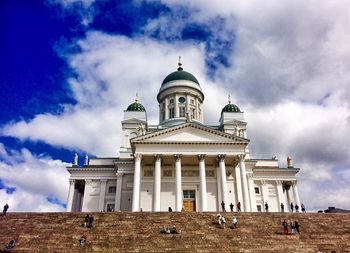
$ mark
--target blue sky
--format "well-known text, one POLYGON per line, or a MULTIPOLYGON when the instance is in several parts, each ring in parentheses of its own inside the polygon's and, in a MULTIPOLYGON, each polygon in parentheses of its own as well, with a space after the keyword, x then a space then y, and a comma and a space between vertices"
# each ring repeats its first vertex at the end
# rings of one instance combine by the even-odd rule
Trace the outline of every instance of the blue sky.
POLYGON ((288 155, 293 156, 295 166, 300 167, 299 188, 302 201, 311 209, 315 210, 333 205, 350 209, 350 157, 348 145, 350 138, 350 111, 348 99, 350 94, 350 24, 349 3, 345 1, 330 2, 308 1, 267 1, 239 0, 235 1, 143 0, 125 1, 61 0, 28 1, 6 0, 0 2, 0 65, 1 105, 0 118, 0 203, 8 202, 14 211, 63 211, 68 187, 68 174, 64 168, 71 163, 74 152, 78 152, 83 163, 83 156, 117 156, 120 144, 122 111, 132 102, 137 92, 145 107, 151 124, 158 124, 156 95, 164 77, 175 69, 178 56, 182 56, 184 68, 195 75, 200 82, 205 95, 205 123, 217 125, 221 109, 226 103, 228 94, 246 114, 251 155, 255 158, 278 157, 282 167, 288 155))

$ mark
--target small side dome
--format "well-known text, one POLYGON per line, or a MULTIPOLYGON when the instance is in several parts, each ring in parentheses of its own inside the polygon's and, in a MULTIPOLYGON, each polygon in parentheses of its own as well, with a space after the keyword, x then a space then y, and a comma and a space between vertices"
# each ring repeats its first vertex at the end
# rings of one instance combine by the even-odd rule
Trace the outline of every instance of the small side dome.
POLYGON ((130 104, 127 109, 127 111, 145 111, 145 109, 143 105, 137 102, 133 102, 135 103, 130 104))
POLYGON ((146 111, 144 106, 140 103, 139 102, 137 95, 136 94, 135 102, 131 104, 128 106, 126 111, 142 111, 142 112, 146 111))
POLYGON ((240 110, 238 106, 233 104, 231 104, 230 95, 229 97, 228 104, 223 108, 221 113, 226 112, 240 112, 240 110))

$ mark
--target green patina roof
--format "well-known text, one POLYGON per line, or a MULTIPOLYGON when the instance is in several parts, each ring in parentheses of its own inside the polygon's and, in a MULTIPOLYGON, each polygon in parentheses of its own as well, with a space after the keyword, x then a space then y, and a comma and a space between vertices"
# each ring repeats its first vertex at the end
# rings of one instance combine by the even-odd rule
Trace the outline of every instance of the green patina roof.
POLYGON ((226 112, 240 112, 240 111, 239 107, 233 104, 230 103, 228 104, 223 108, 221 113, 226 112))
POLYGON ((168 82, 178 80, 186 80, 194 82, 198 84, 199 86, 199 83, 197 79, 190 73, 186 71, 184 71, 182 67, 179 67, 177 70, 177 71, 171 73, 166 77, 162 83, 162 85, 163 85, 168 82))
POLYGON ((145 111, 145 109, 143 105, 138 102, 133 102, 135 103, 130 104, 127 109, 127 111, 145 111))

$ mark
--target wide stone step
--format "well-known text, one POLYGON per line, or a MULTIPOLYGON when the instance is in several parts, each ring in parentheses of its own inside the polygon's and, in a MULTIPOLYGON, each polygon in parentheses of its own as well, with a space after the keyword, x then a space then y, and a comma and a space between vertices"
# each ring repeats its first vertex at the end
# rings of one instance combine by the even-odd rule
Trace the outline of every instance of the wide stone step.
POLYGON ((216 213, 168 213, 164 212, 154 213, 132 213, 128 212, 100 213, 93 213, 95 219, 93 229, 81 227, 86 213, 9 213, 8 216, 0 218, 0 247, 4 248, 7 242, 12 239, 16 239, 17 243, 13 252, 102 252, 110 251, 115 252, 256 252, 315 252, 319 250, 323 252, 329 252, 333 250, 337 252, 350 252, 350 214, 308 214, 296 213, 292 214, 280 213, 224 213, 228 225, 233 215, 237 217, 239 224, 239 229, 221 228, 214 224, 216 213), (301 235, 284 235, 281 224, 284 219, 291 221, 297 220, 301 225, 301 235), (174 225, 184 231, 179 235, 168 235, 160 234, 160 229, 163 225, 170 226, 174 225), (88 239, 85 246, 81 246, 79 242, 80 236, 85 232, 88 239))

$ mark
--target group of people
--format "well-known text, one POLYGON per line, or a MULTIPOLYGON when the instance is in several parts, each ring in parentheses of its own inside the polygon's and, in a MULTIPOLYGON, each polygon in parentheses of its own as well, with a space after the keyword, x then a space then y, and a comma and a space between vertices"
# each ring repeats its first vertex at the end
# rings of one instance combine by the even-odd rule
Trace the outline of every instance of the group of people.
POLYGON ((289 234, 288 228, 290 225, 291 233, 292 235, 293 233, 294 235, 295 231, 300 235, 300 224, 296 221, 292 222, 292 220, 289 224, 285 219, 282 223, 283 229, 283 233, 285 234, 289 234))
MULTIPOLYGON (((216 222, 220 227, 224 229, 226 225, 226 220, 224 216, 219 213, 218 213, 216 217, 216 222)), ((234 216, 233 215, 231 226, 231 228, 238 228, 238 221, 236 217, 234 216)))
POLYGON ((181 229, 177 229, 175 225, 170 229, 170 228, 164 225, 163 226, 160 231, 161 234, 181 234, 181 229))
MULTIPOLYGON (((241 204, 239 201, 236 206, 237 212, 240 212, 241 210, 241 204)), ((223 200, 221 203, 222 211, 225 212, 226 212, 225 203, 223 200)), ((234 204, 231 202, 229 206, 230 207, 230 211, 233 212, 234 210, 234 204)))
MULTIPOLYGON (((294 205, 292 201, 290 205, 291 213, 292 211, 293 213, 295 208, 295 212, 300 212, 299 211, 299 205, 297 204, 294 205)), ((306 213, 306 209, 304 204, 302 203, 300 207, 301 207, 301 212, 306 213)), ((284 212, 284 204, 282 203, 280 204, 281 210, 281 212, 284 212)))
POLYGON ((83 226, 88 228, 92 228, 93 226, 94 217, 91 215, 87 214, 84 219, 84 223, 83 226))

